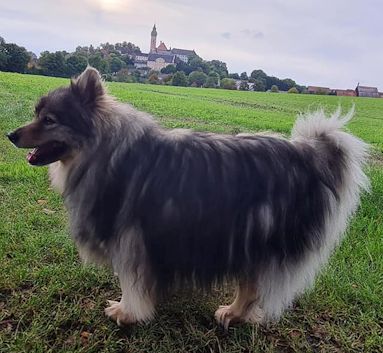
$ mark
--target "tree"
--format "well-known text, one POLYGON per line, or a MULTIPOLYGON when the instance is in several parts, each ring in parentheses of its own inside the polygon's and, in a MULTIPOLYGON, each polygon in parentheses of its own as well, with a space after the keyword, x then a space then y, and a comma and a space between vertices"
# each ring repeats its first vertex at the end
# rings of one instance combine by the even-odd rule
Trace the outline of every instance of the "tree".
POLYGON ((160 72, 164 74, 172 74, 176 72, 177 70, 175 66, 173 65, 169 65, 167 66, 163 68, 162 68, 160 72))
POLYGON ((307 87, 305 86, 297 85, 296 88, 298 89, 299 93, 307 93, 307 87))
POLYGON ((253 70, 251 73, 250 77, 254 79, 257 79, 266 81, 267 76, 268 77, 266 73, 262 70, 253 70))
POLYGON ((260 79, 253 79, 253 84, 254 82, 253 89, 255 91, 264 92, 266 90, 266 86, 264 81, 260 79))
POLYGON ((190 73, 188 78, 189 80, 189 84, 197 87, 201 87, 206 83, 208 76, 204 73, 200 71, 194 71, 190 73))
POLYGON ((238 73, 231 73, 227 76, 230 78, 238 80, 240 79, 240 77, 238 73))
POLYGON ((207 63, 209 67, 209 72, 211 71, 215 71, 221 77, 219 78, 224 78, 228 76, 228 71, 226 63, 218 60, 211 60, 213 61, 208 61, 207 63))
POLYGON ((246 72, 242 72, 240 75, 240 79, 246 81, 248 80, 248 76, 246 72))
POLYGON ((209 72, 209 68, 207 63, 204 60, 197 56, 193 56, 188 62, 188 64, 192 71, 201 71, 207 74, 209 72))
POLYGON ((267 83, 266 80, 268 77, 266 73, 264 71, 260 70, 253 70, 251 73, 249 81, 254 83, 254 91, 266 91, 267 87, 267 83))
POLYGON ((129 54, 125 54, 121 56, 121 60, 126 64, 124 65, 132 67, 134 66, 134 60, 131 58, 129 54))
POLYGON ((75 50, 75 54, 83 55, 83 56, 87 57, 90 52, 90 48, 86 46, 77 46, 75 50))
POLYGON ((295 87, 293 87, 289 89, 288 92, 288 93, 297 94, 299 93, 298 89, 295 87))
POLYGON ((100 53, 96 53, 98 54, 92 55, 90 56, 88 60, 90 65, 98 70, 99 72, 104 73, 104 74, 109 72, 109 63, 104 59, 102 57, 100 53))
POLYGON ((130 74, 128 69, 124 68, 117 72, 115 77, 118 82, 136 82, 136 77, 130 74))
POLYGON ((108 42, 104 43, 101 43, 100 45, 100 49, 103 51, 110 53, 115 51, 115 45, 111 44, 108 42))
POLYGON ((272 76, 267 76, 266 79, 266 87, 267 91, 269 88, 271 91, 272 86, 274 86, 274 85, 278 87, 278 89, 282 87, 283 85, 281 80, 276 77, 272 76))
POLYGON ((126 66, 125 62, 120 59, 119 57, 115 56, 114 55, 110 61, 110 71, 113 73, 115 73, 119 71, 126 66))
POLYGON ((205 88, 213 88, 217 87, 217 84, 215 78, 211 76, 208 76, 208 77, 204 85, 205 88))
POLYGON ((187 63, 181 60, 179 60, 179 61, 176 65, 176 73, 177 71, 181 71, 183 72, 187 75, 189 75, 193 70, 191 66, 187 63))
POLYGON ((135 70, 131 73, 134 78, 135 83, 136 82, 140 82, 141 78, 141 74, 140 70, 137 69, 135 70))
POLYGON ((220 84, 221 88, 232 90, 236 90, 237 89, 236 84, 234 79, 227 78, 223 78, 220 84))
POLYGON ((274 93, 278 93, 279 91, 278 86, 276 85, 272 85, 271 89, 269 90, 274 93))
POLYGON ((0 71, 6 71, 8 58, 5 46, 5 41, 1 36, 0 39, 0 71))
POLYGON ((247 91, 249 90, 249 86, 247 82, 245 81, 241 81, 239 88, 239 90, 243 91, 247 91))
POLYGON ((73 55, 72 55, 66 59, 66 72, 68 76, 75 76, 79 74, 83 71, 84 71, 87 66, 87 60, 85 56, 75 54, 73 55))
POLYGON ((118 51, 122 54, 128 54, 130 55, 142 53, 139 47, 130 42, 123 41, 122 43, 117 43, 114 45, 114 49, 118 51))
POLYGON ((188 81, 187 77, 183 71, 177 71, 174 75, 172 81, 172 85, 175 86, 187 86, 188 82, 188 81))
POLYGON ((38 61, 38 64, 41 68, 43 75, 52 76, 66 77, 67 75, 65 61, 65 56, 66 52, 62 52, 58 51, 54 53, 46 52, 41 53, 40 57, 38 61))
POLYGON ((5 71, 24 73, 27 69, 27 65, 30 59, 30 57, 28 53, 24 47, 21 47, 13 43, 5 43, 5 40, 2 46, 2 53, 1 57, 2 65, 5 65, 5 71))
POLYGON ((287 91, 292 88, 295 87, 296 87, 296 82, 293 80, 288 78, 286 79, 281 80, 281 86, 278 86, 282 89, 281 90, 287 91))
POLYGON ((213 78, 216 85, 218 85, 220 78, 219 74, 218 73, 214 71, 210 71, 208 75, 208 76, 213 78))

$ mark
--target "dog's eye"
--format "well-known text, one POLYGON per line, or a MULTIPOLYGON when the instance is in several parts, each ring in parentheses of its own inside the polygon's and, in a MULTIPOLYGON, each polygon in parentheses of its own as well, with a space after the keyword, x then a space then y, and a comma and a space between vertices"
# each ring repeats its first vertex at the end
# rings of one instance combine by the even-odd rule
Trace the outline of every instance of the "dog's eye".
POLYGON ((46 125, 51 125, 56 123, 56 121, 52 118, 48 116, 45 116, 43 119, 43 123, 46 125))

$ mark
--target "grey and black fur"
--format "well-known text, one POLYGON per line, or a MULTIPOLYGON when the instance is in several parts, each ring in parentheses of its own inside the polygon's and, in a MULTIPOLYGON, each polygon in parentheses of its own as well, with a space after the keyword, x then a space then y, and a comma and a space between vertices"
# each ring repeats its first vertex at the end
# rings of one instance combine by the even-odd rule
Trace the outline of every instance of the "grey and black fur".
POLYGON ((118 275, 122 290, 121 302, 111 302, 105 313, 120 324, 151 320, 154 315, 156 299, 174 288, 189 285, 206 289, 227 279, 237 281, 236 299, 231 305, 220 307, 215 314, 217 321, 226 327, 234 321, 263 322, 277 319, 296 297, 312 284, 315 275, 322 267, 344 233, 349 219, 357 208, 361 191, 368 188, 368 180, 362 170, 367 154, 367 144, 340 129, 351 117, 352 112, 342 119, 339 111, 329 118, 321 111, 299 118, 294 127, 290 139, 264 135, 245 135, 229 136, 180 130, 164 130, 148 115, 115 101, 107 94, 97 71, 90 67, 67 88, 60 88, 41 98, 36 107, 36 118, 32 123, 15 131, 9 136, 18 147, 38 147, 28 157, 31 164, 42 165, 50 163, 51 182, 63 194, 70 217, 71 233, 83 259, 110 265, 118 275))

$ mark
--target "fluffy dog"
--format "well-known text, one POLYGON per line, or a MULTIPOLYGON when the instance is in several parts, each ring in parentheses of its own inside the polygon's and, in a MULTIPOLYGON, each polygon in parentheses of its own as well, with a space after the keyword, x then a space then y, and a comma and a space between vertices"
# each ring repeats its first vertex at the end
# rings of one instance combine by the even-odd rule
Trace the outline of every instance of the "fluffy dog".
POLYGON ((351 113, 342 118, 339 111, 327 119, 321 111, 297 119, 290 139, 273 136, 247 134, 230 136, 179 130, 163 130, 148 114, 137 111, 129 105, 118 103, 108 95, 98 72, 89 67, 67 87, 57 89, 42 97, 36 106, 34 122, 7 135, 15 145, 22 148, 34 148, 27 157, 31 165, 50 165, 50 181, 62 194, 70 216, 71 234, 83 259, 108 265, 118 274, 122 291, 121 302, 111 301, 105 313, 120 325, 148 321, 154 317, 157 298, 170 290, 187 285, 206 289, 225 280, 234 280, 237 284, 235 301, 230 305, 219 307, 215 314, 216 320, 225 327, 234 322, 264 322, 277 319, 296 297, 312 284, 316 274, 323 266, 346 230, 348 221, 357 208, 362 190, 368 188, 369 182, 362 169, 367 157, 367 144, 340 129, 351 117, 351 113))

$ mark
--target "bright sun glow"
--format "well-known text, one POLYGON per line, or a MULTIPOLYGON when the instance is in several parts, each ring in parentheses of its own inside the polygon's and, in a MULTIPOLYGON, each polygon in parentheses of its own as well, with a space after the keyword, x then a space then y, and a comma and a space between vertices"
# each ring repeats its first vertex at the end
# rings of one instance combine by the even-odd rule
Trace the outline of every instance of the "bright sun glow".
POLYGON ((127 1, 121 0, 98 0, 100 6, 102 10, 111 11, 117 11, 124 7, 125 4, 126 6, 127 1))

